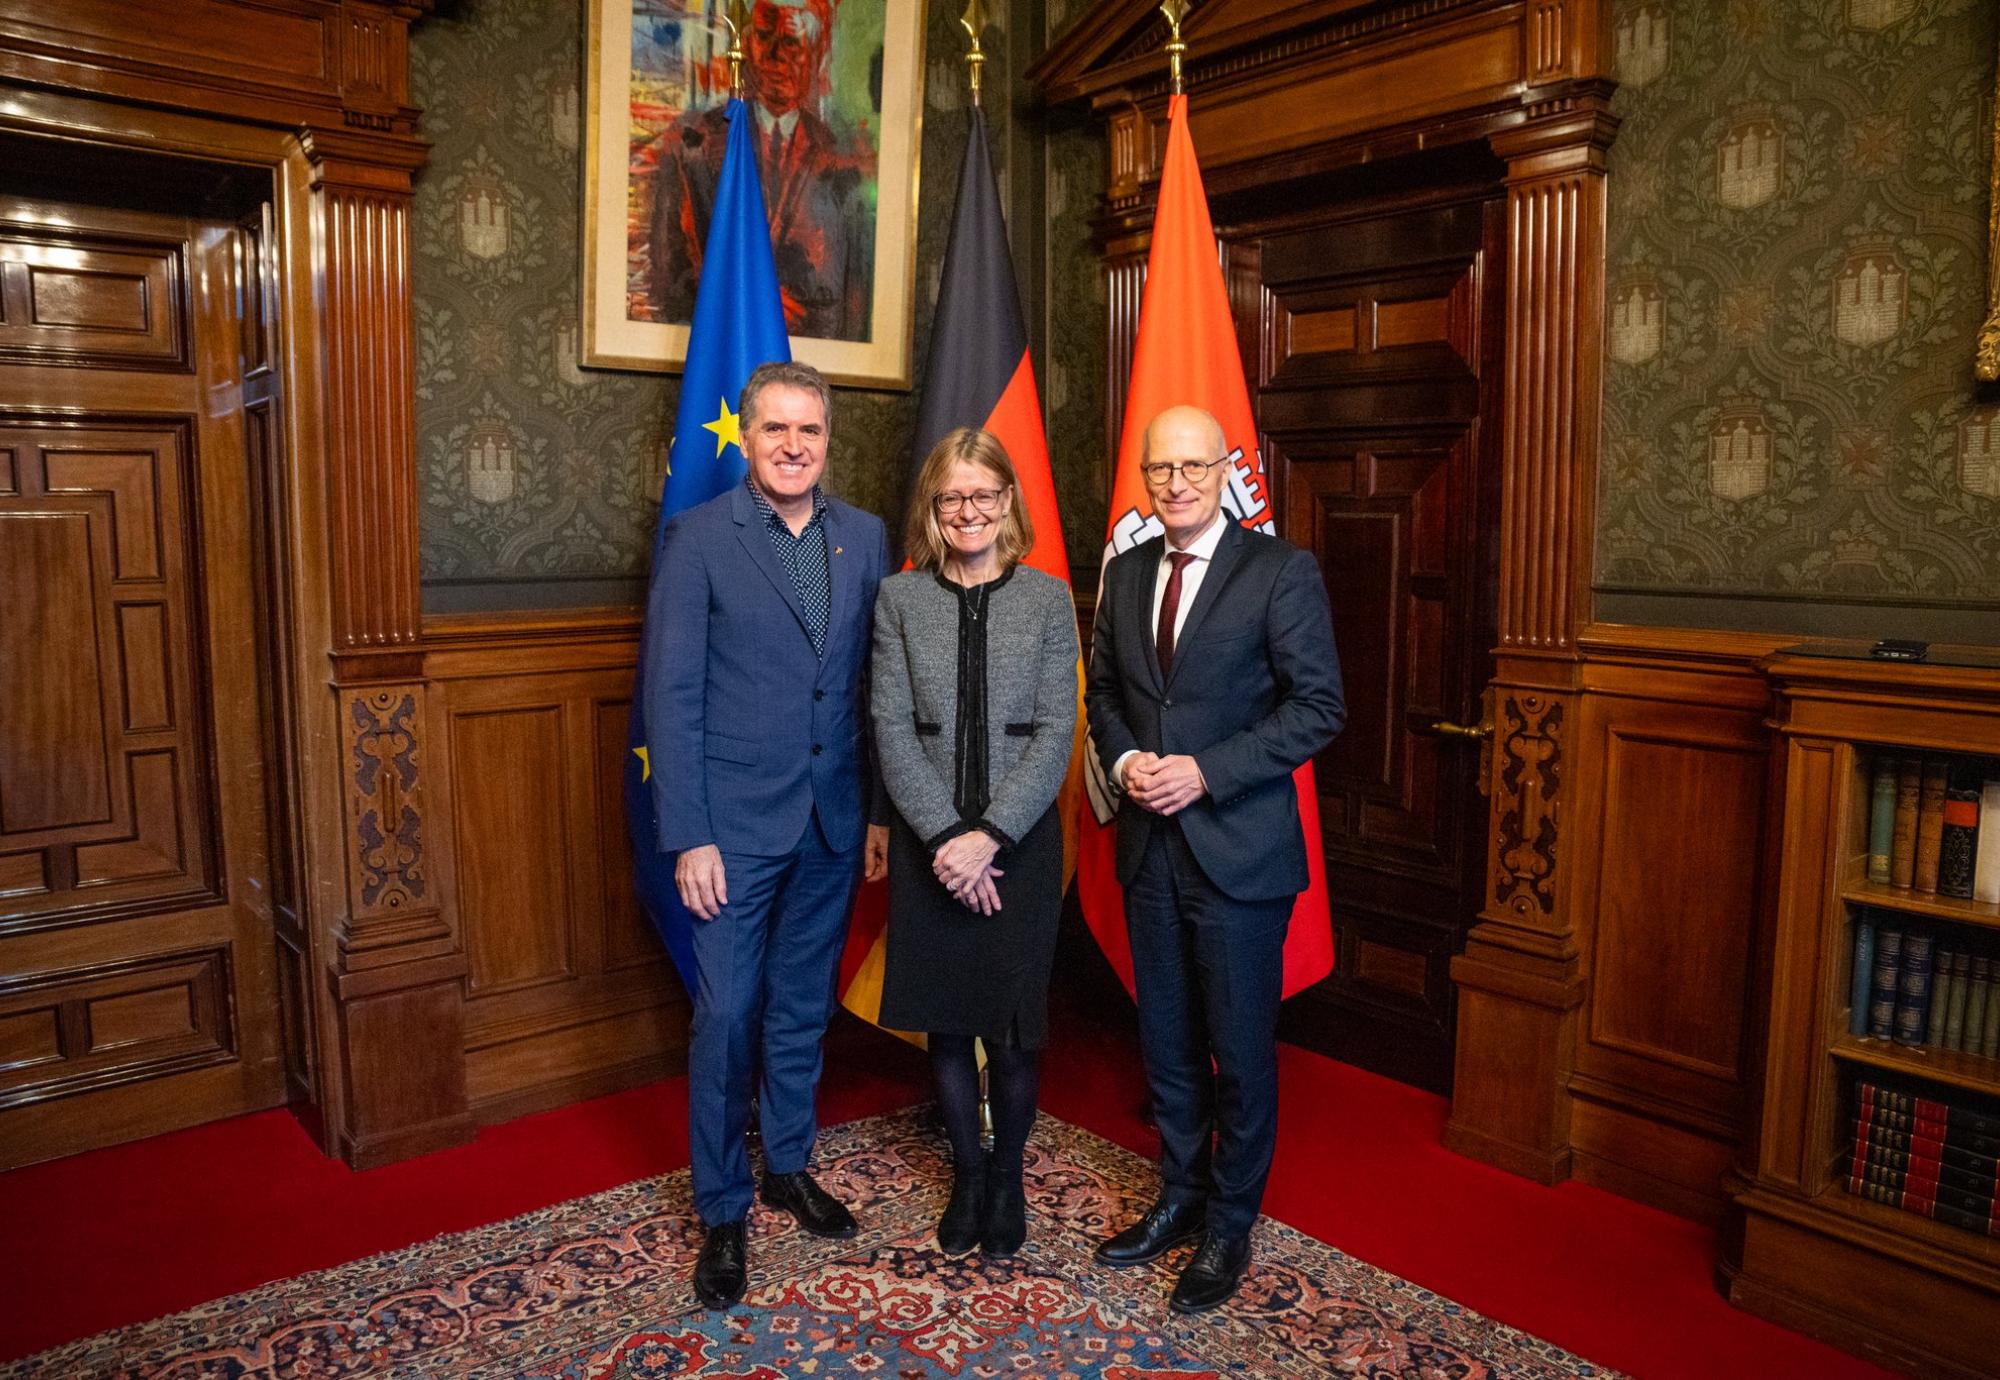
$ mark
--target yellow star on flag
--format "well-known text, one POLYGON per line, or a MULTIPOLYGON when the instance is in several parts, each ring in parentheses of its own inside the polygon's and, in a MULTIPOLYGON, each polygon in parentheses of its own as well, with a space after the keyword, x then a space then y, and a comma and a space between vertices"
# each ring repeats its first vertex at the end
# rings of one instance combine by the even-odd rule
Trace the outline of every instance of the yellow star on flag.
POLYGON ((740 436, 738 416, 730 411, 726 397, 721 400, 719 417, 711 423, 703 424, 703 428, 714 433, 717 437, 716 454, 718 458, 729 444, 737 444, 740 450, 740 436))
POLYGON ((650 780, 650 767, 649 752, 647 746, 640 746, 632 749, 634 755, 640 759, 642 766, 642 781, 650 780))

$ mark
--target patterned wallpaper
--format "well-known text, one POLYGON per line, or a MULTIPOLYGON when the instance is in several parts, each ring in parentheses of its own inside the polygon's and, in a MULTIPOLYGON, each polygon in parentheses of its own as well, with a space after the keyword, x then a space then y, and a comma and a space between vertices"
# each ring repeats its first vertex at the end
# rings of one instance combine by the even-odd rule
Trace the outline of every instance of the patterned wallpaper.
MULTIPOLYGON (((1971 351, 1986 299, 1987 195, 1998 6, 1991 0, 1612 0, 1623 127, 1611 152, 1608 351, 1597 576, 1600 590, 1687 596, 1959 605, 2000 599, 2000 408, 1974 398, 1971 351)), ((1776 605, 1748 620, 1790 631, 1776 605)))
MULTIPOLYGON (((1046 223, 1044 327, 1040 367, 1044 412, 1061 505, 1073 580, 1081 586, 1094 582, 1103 551, 1108 513, 1110 465, 1104 416, 1107 357, 1105 276, 1090 238, 1090 221, 1106 183, 1106 150, 1102 126, 1086 110, 1035 111, 1047 144, 1043 182, 1046 223)), ((1042 48, 1088 8, 1092 0, 1047 0, 1042 48)))
MULTIPOLYGON (((413 85, 433 154, 418 183, 414 236, 422 567, 427 609, 518 608, 636 601, 640 595, 677 395, 678 377, 578 368, 580 181, 584 45, 583 0, 460 0, 420 23, 413 33, 413 85)), ((1100 180, 1097 144, 1075 133, 1037 177, 1009 178, 1007 158, 1045 159, 1039 115, 1014 108, 1010 54, 1041 38, 1041 5, 994 6, 984 98, 1013 218, 1051 216, 1050 300, 1065 304, 1042 321, 1064 353, 1059 361, 1038 355, 1073 566, 1093 571, 1103 532, 1101 284, 1083 225, 1100 180), (1009 36, 1009 19, 1030 29, 1009 36)), ((915 366, 920 377, 966 127, 960 5, 930 4, 920 177, 915 366)), ((887 515, 899 505, 917 394, 840 389, 827 483, 840 496, 887 515)), ((1043 269, 1031 261, 1019 272, 1031 320, 1040 310, 1043 269)))

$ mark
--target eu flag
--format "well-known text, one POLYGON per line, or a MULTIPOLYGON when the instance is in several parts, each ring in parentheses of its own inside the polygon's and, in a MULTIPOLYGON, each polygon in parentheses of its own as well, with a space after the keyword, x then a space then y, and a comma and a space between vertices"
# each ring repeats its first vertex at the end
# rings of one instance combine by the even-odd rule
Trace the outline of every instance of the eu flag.
MULTIPOLYGON (((704 245, 699 282, 653 552, 656 570, 666 524, 678 513, 710 499, 742 481, 748 465, 740 448, 735 409, 742 387, 758 364, 791 359, 747 106, 733 97, 726 106, 727 140, 704 245)), ((639 896, 691 993, 696 979, 691 916, 679 900, 671 858, 659 851, 653 789, 674 790, 673 780, 651 781, 642 685, 633 695, 624 788, 639 896)), ((640 676, 647 662, 646 645, 652 634, 650 623, 641 633, 640 676)), ((662 159, 657 176, 679 176, 671 160, 662 159)))

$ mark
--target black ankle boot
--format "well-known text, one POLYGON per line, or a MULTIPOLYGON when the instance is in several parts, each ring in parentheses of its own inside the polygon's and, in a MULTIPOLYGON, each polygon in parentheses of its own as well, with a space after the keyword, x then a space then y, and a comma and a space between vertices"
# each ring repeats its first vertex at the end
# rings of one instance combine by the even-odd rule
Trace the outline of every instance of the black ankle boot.
POLYGON ((947 1256, 958 1257, 969 1253, 980 1244, 986 1199, 987 1167, 983 1158, 967 1167, 954 1164, 952 1191, 947 1205, 937 1225, 936 1236, 940 1248, 947 1256))
POLYGON ((1002 1169, 996 1162, 989 1160, 986 1173, 985 1202, 981 1240, 982 1250, 987 1256, 1006 1257, 1015 1254, 1025 1241, 1027 1226, 1022 1170, 1018 1163, 1009 1170, 1002 1169))

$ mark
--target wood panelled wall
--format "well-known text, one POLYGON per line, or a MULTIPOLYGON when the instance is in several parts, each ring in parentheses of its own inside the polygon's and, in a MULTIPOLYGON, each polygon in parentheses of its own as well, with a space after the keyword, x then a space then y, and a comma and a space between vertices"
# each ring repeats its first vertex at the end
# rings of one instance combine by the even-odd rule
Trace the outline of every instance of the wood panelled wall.
MULTIPOLYGON (((1417 190, 1469 153, 1505 169, 1504 383, 1490 424, 1499 428, 1499 595, 1493 664, 1486 878, 1478 915, 1451 969, 1457 1000, 1457 1055, 1447 1145, 1546 1182, 1573 1175, 1706 1221, 1722 1214, 1721 1179, 1744 1120, 1759 911, 1767 875, 1764 822, 1771 748, 1762 660, 1781 639, 1593 625, 1590 593, 1604 348, 1605 152, 1615 137, 1606 8, 1593 0, 1469 0, 1456 4, 1218 0, 1195 8, 1186 26, 1190 120, 1212 201, 1225 205, 1292 196, 1321 179, 1372 170, 1374 195, 1417 190)), ((1052 100, 1088 100, 1104 122, 1109 161, 1097 245, 1108 282, 1109 427, 1115 436, 1140 296, 1166 101, 1164 26, 1144 0, 1100 3, 1049 51, 1032 73, 1052 100)))
POLYGON ((1724 1202, 1719 1180, 1736 1149, 1745 1112, 1747 1002, 1764 868, 1766 795, 1772 742, 1766 721, 1771 697, 1759 663, 1779 640, 1744 636, 1670 636, 1630 629, 1597 629, 1582 636, 1587 655, 1574 739, 1574 809, 1561 836, 1578 864, 1571 895, 1586 986, 1568 1091, 1572 1100, 1569 1140, 1576 1177, 1702 1220, 1717 1220, 1724 1202))
POLYGON ((478 1120, 493 1122, 683 1069, 688 1001, 636 899, 622 790, 638 639, 637 613, 517 618, 438 617, 426 623, 424 670, 430 685, 430 741, 443 746, 438 817, 448 821, 454 905, 468 960, 465 994, 465 1066, 469 1107, 478 1120))
MULTIPOLYGON (((479 1123, 611 1088, 676 1067, 685 1027, 683 1000, 627 889, 619 777, 637 615, 425 627, 418 597, 409 216, 412 178, 427 156, 408 97, 408 29, 429 7, 420 0, 203 0, 110 7, 98 0, 0 0, 0 193, 24 183, 77 207, 129 206, 204 218, 196 302, 217 315, 214 348, 170 332, 182 286, 163 280, 147 330, 119 334, 127 370, 157 369, 156 354, 203 387, 204 418, 233 437, 225 449, 203 433, 204 454, 243 491, 203 496, 202 541, 223 540, 241 576, 226 602, 212 597, 215 672, 252 687, 228 733, 214 733, 213 772, 181 773, 178 805, 139 770, 138 843, 177 827, 181 857, 242 916, 229 971, 258 977, 262 1001, 231 1000, 215 947, 178 957, 161 925, 137 926, 121 954, 159 979, 129 1002, 110 968, 75 983, 77 926, 42 924, 24 894, 28 837, 0 839, 0 938, 11 938, 0 973, 0 1118, 19 1105, 36 1121, 1 1147, 13 1159, 43 1157, 287 1098, 327 1149, 365 1167, 470 1138, 479 1123), (228 1107, 182 1097, 165 1077, 187 1059, 119 1076, 135 1092, 115 1107, 87 1078, 51 1085, 44 1046, 86 1053, 107 1031, 132 1065, 133 1035, 180 1034, 141 1042, 257 1084, 228 1107), (189 795, 211 777, 228 808, 224 876, 207 877, 203 814, 189 795)), ((0 741, 7 798, 35 806, 11 775, 72 782, 20 742, 0 741)), ((13 574, 26 586, 76 565, 23 546, 13 574)), ((140 683, 123 727, 159 736, 159 696, 140 683)), ((26 463, 7 465, 0 506, 46 503, 23 492, 26 463)), ((109 474, 124 544, 132 476, 109 474)), ((0 272, 14 325, 24 258, 0 272)), ((165 271, 157 255, 121 264, 130 282, 165 271)), ((139 613, 126 633, 142 654, 155 630, 139 613)), ((50 600, 41 591, 12 609, 39 618, 50 600)), ((176 622, 172 586, 146 597, 176 622)), ((11 326, 0 370, 23 344, 11 326)), ((122 406, 159 408, 129 389, 122 406)), ((168 655, 170 689, 187 680, 168 655)))

